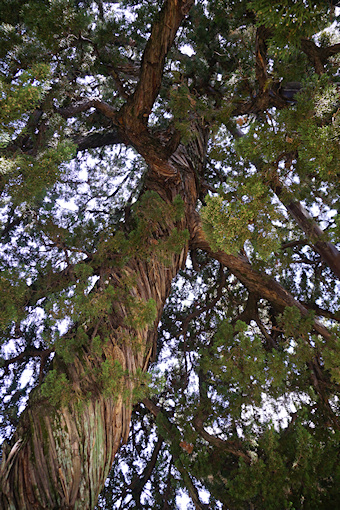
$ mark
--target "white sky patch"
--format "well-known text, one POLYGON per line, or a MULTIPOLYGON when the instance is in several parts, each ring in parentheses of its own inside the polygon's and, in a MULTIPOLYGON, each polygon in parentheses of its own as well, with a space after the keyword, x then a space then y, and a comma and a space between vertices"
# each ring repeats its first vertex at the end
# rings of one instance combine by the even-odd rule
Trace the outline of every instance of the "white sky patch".
POLYGON ((189 507, 193 508, 192 505, 192 501, 190 497, 183 491, 180 491, 179 495, 176 498, 176 503, 179 509, 184 510, 188 510, 189 507))
POLYGON ((186 44, 180 47, 180 49, 181 53, 189 56, 189 57, 195 54, 195 52, 193 48, 188 44, 186 44))

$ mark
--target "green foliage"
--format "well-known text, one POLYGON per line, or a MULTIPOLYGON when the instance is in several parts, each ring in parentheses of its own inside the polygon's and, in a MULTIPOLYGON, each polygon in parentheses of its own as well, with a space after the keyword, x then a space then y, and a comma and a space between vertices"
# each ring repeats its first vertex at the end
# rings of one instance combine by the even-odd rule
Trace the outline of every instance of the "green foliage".
POLYGON ((310 312, 306 317, 302 317, 297 307, 286 307, 283 314, 279 317, 279 321, 287 336, 289 339, 289 337, 297 339, 307 337, 308 333, 312 330, 313 326, 314 317, 314 313, 310 312))
POLYGON ((115 397, 122 393, 123 387, 124 377, 125 373, 119 361, 117 360, 107 359, 102 363, 101 367, 100 382, 103 388, 103 394, 108 397, 115 397))
POLYGON ((227 192, 222 191, 218 197, 210 196, 206 197, 206 205, 200 213, 203 220, 203 227, 208 240, 216 250, 223 250, 231 254, 237 254, 244 246, 247 241, 251 242, 254 249, 261 257, 266 258, 279 247, 279 237, 275 224, 281 217, 266 186, 260 182, 257 176, 248 176, 238 188, 227 192))
MULTIPOLYGON (((198 117, 210 122, 212 117, 209 103, 206 98, 196 98, 194 93, 190 91, 189 87, 185 83, 181 83, 174 86, 170 93, 170 99, 169 106, 171 107, 174 117, 175 123, 175 127, 181 134, 181 139, 184 144, 188 143, 194 138, 195 132, 191 122, 198 116, 198 117)), ((197 68, 201 68, 199 64, 197 68)))
MULTIPOLYGON (((111 399, 122 398, 127 408, 134 404, 130 441, 120 452, 97 508, 177 508, 181 491, 209 495, 209 508, 262 509, 289 508, 319 510, 339 507, 339 383, 339 283, 318 249, 327 242, 338 247, 340 233, 339 198, 340 119, 338 35, 331 1, 212 0, 195 3, 179 29, 165 60, 161 86, 142 136, 149 136, 168 155, 181 143, 170 164, 179 166, 176 180, 161 178, 129 144, 105 145, 119 133, 125 143, 136 145, 122 123, 127 95, 133 101, 145 49, 160 8, 159 2, 128 0, 120 2, 64 0, 42 1, 0 1, 0 220, 1 238, 0 317, 1 435, 10 437, 31 390, 54 406, 77 405, 100 394, 111 399), (200 194, 198 205, 211 249, 248 259, 254 278, 222 266, 195 247, 197 239, 191 202, 180 182, 193 173, 200 194), (323 231, 318 240, 289 217, 289 207, 299 200, 323 231), (170 275, 188 247, 191 256, 170 289, 152 277, 160 269, 170 275), (84 108, 87 98, 102 98, 117 114, 116 120, 93 108, 84 108), (281 297, 270 302, 261 295, 261 284, 271 296, 270 278, 283 286, 281 297), (209 128, 208 148, 202 156, 197 126, 209 128), (160 410, 158 422, 140 402, 151 397, 160 410), (302 86, 290 101, 284 96, 285 86, 293 81, 302 86), (169 294, 156 337, 160 286, 162 298, 169 294), (288 294, 300 301, 307 312, 283 305, 288 294), (124 357, 127 351, 143 368, 127 371, 124 357), (315 333, 315 319, 331 332, 324 337, 315 333), (268 39, 260 41, 258 27, 268 27, 268 39), (265 85, 258 79, 266 64, 265 85), (85 139, 91 149, 78 151, 85 139), (151 355, 150 373, 144 371, 151 355), (316 51, 308 54, 306 43, 316 51)), ((142 89, 148 95, 153 80, 142 89)))
POLYGON ((46 398, 47 398, 51 405, 56 407, 61 406, 67 406, 71 400, 73 393, 72 386, 65 373, 60 373, 55 369, 49 371, 41 387, 41 395, 46 398))
POLYGON ((253 0, 248 3, 248 8, 252 9, 256 15, 258 26, 264 25, 274 31, 273 37, 277 45, 284 46, 287 40, 298 45, 302 37, 309 37, 316 32, 320 31, 328 21, 327 16, 327 2, 323 0, 314 1, 284 0, 280 2, 271 2, 267 0, 253 0))
POLYGON ((0 277, 1 284, 0 289, 0 298, 2 305, 0 315, 0 325, 2 329, 5 329, 11 322, 19 319, 21 315, 20 310, 24 303, 25 295, 25 285, 23 281, 20 281, 20 272, 14 269, 10 270, 3 270, 0 277))
POLYGON ((335 384, 340 384, 340 366, 339 362, 340 360, 339 353, 339 349, 340 335, 339 328, 334 332, 334 336, 331 342, 327 343, 327 345, 323 347, 323 355, 325 367, 329 372, 331 377, 332 382, 337 383, 335 384))
POLYGON ((50 77, 51 73, 48 65, 44 64, 34 64, 31 69, 23 71, 14 82, 8 83, 4 80, 0 80, 0 147, 6 146, 15 133, 18 127, 18 122, 23 116, 23 121, 28 113, 33 112, 48 90, 50 77))
POLYGON ((180 230, 173 224, 180 220, 183 215, 183 200, 176 196, 172 204, 166 204, 156 192, 147 192, 141 196, 140 200, 133 206, 133 220, 132 227, 127 235, 122 232, 116 232, 111 236, 106 235, 99 244, 95 256, 98 261, 107 257, 109 253, 115 252, 114 263, 123 266, 128 262, 131 257, 137 256, 144 260, 148 260, 155 255, 166 265, 171 264, 173 253, 180 253, 188 239, 189 235, 187 230, 180 230), (171 226, 169 233, 164 236, 164 230, 169 228, 171 226))
POLYGON ((135 300, 130 303, 129 310, 130 313, 127 316, 125 320, 125 324, 130 327, 131 327, 137 331, 143 329, 147 326, 152 324, 155 321, 157 313, 157 309, 155 300, 151 298, 151 299, 144 303, 140 301, 135 300))
POLYGON ((167 237, 158 235, 165 227, 168 228, 172 224, 181 219, 184 213, 184 206, 183 201, 180 196, 176 196, 172 204, 166 204, 156 192, 146 192, 136 204, 135 209, 136 228, 129 233, 129 241, 133 247, 138 247, 139 251, 139 256, 148 258, 152 254, 156 253, 164 264, 171 264, 171 255, 174 253, 180 253, 189 237, 188 230, 179 230, 174 226, 167 237))
POLYGON ((34 202, 42 200, 46 194, 47 190, 51 188, 61 176, 62 170, 67 162, 71 160, 74 155, 74 145, 69 141, 62 141, 47 149, 36 158, 24 155, 17 156, 14 160, 0 158, 1 172, 7 183, 8 189, 11 194, 14 205, 25 204, 32 205, 34 202))
POLYGON ((279 161, 285 162, 288 158, 296 173, 297 183, 292 182, 288 188, 298 197, 305 198, 305 193, 310 192, 311 180, 315 179, 316 183, 329 182, 333 184, 337 174, 337 163, 340 151, 338 117, 339 100, 337 88, 327 75, 314 76, 305 83, 302 90, 297 96, 296 106, 275 113, 271 121, 264 126, 254 123, 251 128, 249 135, 238 143, 238 149, 243 158, 253 161, 258 161, 259 153, 263 159, 263 182, 269 181, 273 167, 277 169, 278 175, 283 178, 287 177, 292 169, 291 165, 277 166, 279 161), (294 158, 288 156, 293 154, 294 158))
POLYGON ((132 395, 132 404, 136 404, 142 401, 142 400, 150 395, 150 387, 152 380, 151 373, 143 372, 139 367, 136 372, 132 378, 130 374, 130 379, 132 379, 134 385, 132 395))
POLYGON ((75 360, 75 355, 81 353, 81 348, 86 345, 90 341, 85 331, 80 326, 75 335, 68 335, 66 334, 61 336, 57 334, 53 344, 52 344, 55 351, 63 360, 66 363, 71 363, 75 360))

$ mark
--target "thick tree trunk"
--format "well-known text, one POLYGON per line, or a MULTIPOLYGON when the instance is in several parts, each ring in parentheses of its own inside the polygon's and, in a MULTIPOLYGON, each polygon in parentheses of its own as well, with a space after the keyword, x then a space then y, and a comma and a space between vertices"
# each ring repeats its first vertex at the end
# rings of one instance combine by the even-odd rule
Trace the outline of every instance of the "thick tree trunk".
MULTIPOLYGON (((35 391, 20 419, 20 424, 10 443, 4 446, 0 475, 2 490, 0 497, 0 509, 90 509, 94 507, 109 471, 115 454, 122 443, 127 440, 131 414, 131 400, 122 394, 131 394, 135 385, 133 377, 137 370, 147 370, 157 333, 157 326, 174 277, 185 262, 188 248, 188 242, 180 254, 173 254, 171 264, 165 266, 155 254, 150 260, 132 259, 123 269, 106 271, 106 281, 118 289, 125 276, 133 276, 133 283, 129 290, 130 297, 145 302, 152 298, 157 306, 157 318, 153 325, 137 330, 127 327, 125 321, 130 311, 120 302, 114 303, 110 321, 113 326, 110 342, 105 344, 100 355, 91 351, 91 346, 87 345, 73 363, 66 366, 55 356, 54 367, 63 367, 76 392, 81 396, 85 388, 91 391, 91 398, 84 401, 80 405, 73 401, 67 406, 54 408, 41 395, 39 389, 35 391), (93 377, 87 375, 100 372, 101 363, 107 360, 119 362, 129 374, 124 385, 114 395, 106 396, 100 392, 93 377)), ((170 159, 164 162, 167 171, 172 168, 174 177, 165 179, 159 172, 159 158, 154 168, 151 161, 145 188, 156 192, 167 202, 171 202, 178 193, 185 203, 185 216, 175 225, 159 226, 158 237, 165 239, 175 226, 180 229, 188 228, 188 222, 197 201, 197 186, 195 175, 202 168, 206 146, 206 134, 197 130, 197 138, 187 147, 180 146, 170 159)))
MULTIPOLYGON (((117 324, 123 324, 128 311, 118 302, 112 319, 117 327, 111 331, 110 342, 106 343, 100 357, 92 352, 83 353, 83 359, 78 358, 66 368, 68 379, 72 381, 74 389, 80 394, 85 375, 84 368, 100 374, 100 361, 119 361, 121 367, 129 373, 125 383, 114 395, 108 397, 99 393, 92 378, 85 386, 94 394, 89 400, 81 403, 73 402, 68 406, 55 409, 45 400, 41 399, 38 392, 30 400, 28 408, 23 414, 20 425, 10 445, 4 450, 1 474, 4 494, 0 507, 27 510, 34 508, 89 509, 93 508, 112 464, 113 458, 121 443, 127 441, 131 412, 130 395, 134 388, 133 377, 137 370, 146 370, 153 347, 157 324, 137 332, 117 324)), ((123 271, 135 277, 135 286, 129 290, 133 297, 145 301, 152 298, 156 301, 159 318, 173 278, 185 259, 187 248, 185 247, 180 255, 173 255, 172 266, 166 267, 155 258, 146 263, 135 260, 123 271)), ((119 285, 120 273, 112 271, 110 277, 113 284, 119 285)), ((55 359, 54 367, 59 364, 59 359, 55 359)))
MULTIPOLYGON (((1 474, 4 494, 0 507, 27 510, 34 508, 89 509, 93 508, 112 464, 113 458, 121 443, 127 441, 131 412, 131 401, 129 396, 134 388, 133 376, 139 370, 146 370, 153 347, 158 319, 154 325, 137 332, 122 325, 129 312, 122 304, 116 302, 111 319, 117 327, 111 331, 110 342, 106 343, 100 357, 89 350, 64 369, 77 393, 81 396, 85 373, 100 373, 100 363, 109 360, 113 364, 116 360, 129 375, 123 387, 119 388, 116 394, 108 397, 99 393, 94 378, 90 374, 90 381, 86 381, 86 391, 91 390, 93 397, 80 403, 73 402, 66 407, 54 408, 36 392, 30 400, 28 408, 23 414, 20 425, 10 445, 4 449, 1 474)), ((133 297, 145 301, 155 299, 159 318, 173 278, 185 260, 187 247, 178 255, 174 255, 171 266, 167 267, 154 258, 147 263, 135 260, 124 269, 124 273, 135 277, 135 286, 128 291, 133 297)), ((119 285, 120 272, 111 271, 110 284, 119 285)), ((62 365, 58 357, 54 362, 54 367, 62 365)))
MULTIPOLYGON (((130 311, 123 303, 115 302, 108 320, 112 326, 112 332, 101 353, 93 352, 90 340, 73 363, 65 366, 56 355, 53 366, 65 371, 74 389, 80 396, 91 391, 91 397, 78 405, 74 401, 66 407, 54 408, 42 397, 39 388, 31 397, 27 408, 21 416, 19 426, 10 443, 4 446, 0 474, 1 489, 0 498, 1 509, 93 509, 120 444, 128 438, 132 402, 125 395, 130 394, 134 388, 133 376, 138 371, 147 369, 157 333, 157 326, 174 277, 185 261, 189 243, 179 255, 173 254, 171 264, 165 266, 155 254, 147 260, 132 259, 123 269, 114 270, 103 267, 106 282, 116 288, 123 287, 126 276, 133 277, 128 291, 132 299, 144 301, 153 299, 156 304, 157 317, 152 326, 141 327, 136 331, 125 324, 130 311), (129 375, 124 385, 107 397, 96 383, 95 374, 100 374, 102 364, 108 361, 114 366, 116 360, 129 375)), ((174 154, 177 138, 164 145, 151 136, 147 128, 147 121, 160 87, 165 59, 181 23, 193 4, 194 0, 166 0, 154 24, 141 63, 140 79, 133 94, 119 112, 97 98, 73 105, 70 112, 64 112, 66 117, 94 107, 113 122, 115 129, 112 140, 132 144, 145 159, 150 168, 144 190, 156 191, 165 202, 170 202, 179 194, 185 203, 185 215, 175 226, 172 222, 159 228, 158 238, 167 238, 174 227, 186 229, 196 203, 198 193, 195 175, 199 174, 203 164, 207 141, 204 129, 195 130, 197 137, 188 147, 179 146, 174 154)), ((80 139, 79 148, 84 143, 80 139)))

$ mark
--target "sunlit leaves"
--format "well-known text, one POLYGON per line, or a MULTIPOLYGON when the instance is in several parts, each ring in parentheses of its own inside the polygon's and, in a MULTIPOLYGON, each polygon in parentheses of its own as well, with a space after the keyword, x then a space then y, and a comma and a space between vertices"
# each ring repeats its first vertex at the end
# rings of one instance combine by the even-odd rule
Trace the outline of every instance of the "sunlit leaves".
POLYGON ((312 1, 284 0, 280 2, 271 2, 267 0, 253 0, 248 3, 248 8, 253 9, 256 15, 259 25, 264 25, 273 29, 273 37, 278 44, 283 45, 287 39, 298 44, 301 37, 307 37, 323 28, 328 20, 326 15, 328 4, 322 0, 316 1, 312 1))
POLYGON ((49 82, 51 75, 49 65, 35 63, 30 69, 24 71, 10 84, 4 79, 0 79, 0 146, 4 146, 8 144, 13 135, 22 125, 19 121, 23 122, 25 119, 24 115, 32 112, 36 108, 46 92, 50 84, 49 82))
POLYGON ((281 218, 273 202, 267 187, 255 177, 251 176, 243 181, 235 191, 223 193, 216 197, 206 197, 206 205, 201 212, 205 232, 209 240, 215 248, 234 254, 243 248, 246 241, 250 241, 254 249, 260 256, 265 257, 278 248, 278 233, 273 223, 281 218))
POLYGON ((74 153, 74 145, 69 141, 56 142, 56 143, 39 154, 37 158, 26 155, 19 155, 11 160, 1 159, 0 164, 3 164, 3 176, 6 183, 5 192, 8 196, 5 195, 5 203, 10 198, 14 206, 26 203, 33 206, 37 200, 41 200, 61 176, 63 165, 73 157, 74 153))
POLYGON ((252 127, 248 136, 239 142, 238 148, 241 155, 253 161, 257 161, 260 154, 269 172, 272 167, 276 168, 284 178, 289 176, 291 189, 302 192, 305 185, 309 185, 313 177, 317 182, 330 181, 332 185, 335 178, 337 182, 338 168, 337 163, 340 153, 340 134, 338 122, 339 93, 337 88, 325 74, 319 79, 316 75, 302 85, 302 89, 296 96, 296 104, 289 108, 276 112, 268 116, 268 122, 265 126, 255 123, 252 127), (290 175, 291 164, 296 172, 295 180, 290 175), (285 160, 290 162, 284 166, 285 160))

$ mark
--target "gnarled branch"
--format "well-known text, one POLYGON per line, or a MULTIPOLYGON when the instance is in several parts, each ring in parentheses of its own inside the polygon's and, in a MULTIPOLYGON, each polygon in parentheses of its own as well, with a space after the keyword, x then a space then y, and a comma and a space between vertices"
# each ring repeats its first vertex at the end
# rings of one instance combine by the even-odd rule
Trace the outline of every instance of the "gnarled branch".
MULTIPOLYGON (((192 220, 191 241, 191 248, 199 248, 206 252, 212 257, 228 268, 247 288, 251 292, 255 293, 273 304, 277 309, 282 310, 286 307, 297 307, 302 316, 307 316, 308 310, 277 282, 265 274, 261 274, 253 269, 251 265, 244 257, 240 256, 229 255, 222 251, 214 251, 205 237, 199 215, 195 212, 195 216, 192 220)), ((331 333, 319 321, 315 320, 313 326, 316 332, 329 341, 331 338, 331 333)))

